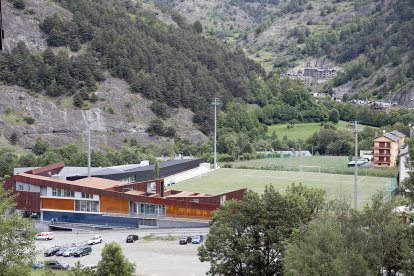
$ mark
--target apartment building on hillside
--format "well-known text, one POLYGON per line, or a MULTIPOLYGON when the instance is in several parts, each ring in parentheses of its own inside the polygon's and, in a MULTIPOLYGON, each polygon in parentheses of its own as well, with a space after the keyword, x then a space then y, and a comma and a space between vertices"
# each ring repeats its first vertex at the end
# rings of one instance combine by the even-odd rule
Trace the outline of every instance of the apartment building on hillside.
POLYGON ((395 130, 391 132, 383 134, 382 136, 377 137, 373 139, 373 149, 374 163, 374 167, 395 167, 397 164, 397 159, 399 154, 402 147, 405 143, 404 138, 405 140, 405 135, 395 130))

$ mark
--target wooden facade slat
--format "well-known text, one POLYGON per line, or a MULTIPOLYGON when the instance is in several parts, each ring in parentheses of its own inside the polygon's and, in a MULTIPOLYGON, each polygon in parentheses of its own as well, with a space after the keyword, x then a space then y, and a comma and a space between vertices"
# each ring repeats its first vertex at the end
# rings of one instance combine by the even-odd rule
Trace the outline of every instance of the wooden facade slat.
POLYGON ((68 199, 48 198, 42 198, 41 202, 42 206, 42 209, 49 209, 64 210, 73 211, 75 210, 75 206, 74 199, 68 199))
MULTIPOLYGON (((178 217, 199 218, 211 218, 212 211, 220 207, 220 199, 222 195, 226 195, 226 200, 235 199, 242 199, 247 189, 243 189, 219 195, 208 197, 198 197, 179 198, 151 197, 143 195, 139 195, 127 194, 123 191, 105 190, 77 185, 68 181, 43 177, 20 174, 11 177, 6 181, 5 186, 8 189, 12 189, 14 193, 18 193, 15 190, 16 181, 43 187, 51 187, 80 192, 99 195, 101 199, 100 207, 101 212, 116 213, 129 213, 129 201, 160 205, 166 206, 166 210, 167 216, 178 217), (198 199, 198 203, 193 201, 198 199), (109 198, 112 200, 107 200, 109 198)), ((40 203, 35 201, 40 199, 40 193, 33 193, 29 195, 22 194, 17 199, 17 208, 34 211, 39 211, 40 203), (27 205, 27 200, 29 196, 31 204, 27 205)), ((142 183, 134 183, 130 185, 123 185, 115 188, 117 190, 122 187, 136 188, 140 190, 145 188, 147 183, 154 181, 146 181, 142 183)), ((74 205, 68 210, 74 210, 74 205)), ((55 209, 63 210, 58 208, 55 209)))

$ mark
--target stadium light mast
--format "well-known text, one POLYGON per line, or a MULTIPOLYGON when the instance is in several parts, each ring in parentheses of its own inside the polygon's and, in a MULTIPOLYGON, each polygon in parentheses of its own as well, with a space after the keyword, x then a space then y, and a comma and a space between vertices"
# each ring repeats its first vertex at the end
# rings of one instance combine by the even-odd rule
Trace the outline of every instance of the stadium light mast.
POLYGON ((91 123, 95 121, 96 120, 93 120, 91 115, 90 113, 88 114, 84 114, 86 115, 86 119, 88 135, 88 178, 91 177, 91 126, 90 128, 91 123))
POLYGON ((91 177, 91 140, 90 125, 92 121, 91 120, 87 120, 88 132, 88 178, 91 177))
POLYGON ((221 105, 221 103, 220 99, 215 97, 212 102, 211 104, 214 106, 214 169, 217 169, 217 106, 221 105))
POLYGON ((354 124, 354 130, 353 130, 355 134, 355 155, 354 174, 354 209, 357 209, 358 205, 357 201, 358 193, 358 131, 359 133, 358 126, 358 121, 355 121, 354 124))

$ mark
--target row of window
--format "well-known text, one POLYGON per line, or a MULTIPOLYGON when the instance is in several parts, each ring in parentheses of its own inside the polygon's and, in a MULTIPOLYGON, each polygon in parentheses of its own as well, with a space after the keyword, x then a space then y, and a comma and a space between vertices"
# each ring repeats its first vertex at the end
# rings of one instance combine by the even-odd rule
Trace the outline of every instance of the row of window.
POLYGON ((99 203, 98 201, 80 200, 75 200, 75 211, 90 212, 98 212, 99 210, 99 203))
POLYGON ((73 191, 57 188, 52 188, 52 196, 61 197, 75 197, 75 192, 73 191))
POLYGON ((130 206, 130 210, 131 214, 142 215, 163 216, 165 216, 166 211, 165 210, 165 206, 163 205, 159 205, 140 203, 131 203, 130 206))

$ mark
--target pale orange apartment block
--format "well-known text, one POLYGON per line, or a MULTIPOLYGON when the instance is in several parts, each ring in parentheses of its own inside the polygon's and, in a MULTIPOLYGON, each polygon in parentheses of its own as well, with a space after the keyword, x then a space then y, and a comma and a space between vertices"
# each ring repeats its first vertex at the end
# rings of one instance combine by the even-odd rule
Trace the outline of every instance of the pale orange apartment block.
POLYGON ((397 166, 397 159, 401 148, 404 144, 405 135, 395 130, 391 132, 383 134, 382 136, 377 137, 373 139, 373 149, 374 163, 374 167, 393 167, 397 166))

